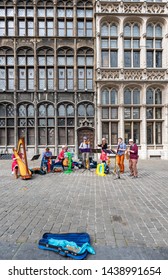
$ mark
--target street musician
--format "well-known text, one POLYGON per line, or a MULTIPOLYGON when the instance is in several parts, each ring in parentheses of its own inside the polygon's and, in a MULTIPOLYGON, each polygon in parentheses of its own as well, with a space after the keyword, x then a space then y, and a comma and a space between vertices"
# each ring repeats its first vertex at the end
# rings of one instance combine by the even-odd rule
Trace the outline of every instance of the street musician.
POLYGON ((82 153, 82 159, 84 167, 84 168, 88 168, 89 166, 89 159, 90 147, 90 143, 89 139, 85 136, 84 135, 83 140, 80 145, 79 148, 82 153))
POLYGON ((41 165, 41 169, 44 169, 48 171, 49 173, 51 170, 52 163, 51 156, 52 158, 52 153, 48 147, 47 146, 44 153, 43 151, 41 165))

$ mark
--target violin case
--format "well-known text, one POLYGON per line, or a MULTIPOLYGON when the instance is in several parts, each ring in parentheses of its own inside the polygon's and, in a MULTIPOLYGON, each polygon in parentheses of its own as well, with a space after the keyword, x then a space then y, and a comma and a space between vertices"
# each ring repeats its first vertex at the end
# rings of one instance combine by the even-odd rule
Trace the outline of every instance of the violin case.
POLYGON ((49 244, 49 239, 63 240, 65 240, 71 242, 75 242, 80 248, 85 243, 89 243, 90 245, 90 237, 88 233, 66 233, 58 234, 48 233, 44 233, 42 237, 42 239, 40 239, 38 244, 38 248, 45 250, 48 250, 53 251, 65 257, 70 257, 77 260, 81 260, 87 257, 88 252, 87 250, 81 254, 79 254, 69 249, 64 250, 62 247, 49 244))

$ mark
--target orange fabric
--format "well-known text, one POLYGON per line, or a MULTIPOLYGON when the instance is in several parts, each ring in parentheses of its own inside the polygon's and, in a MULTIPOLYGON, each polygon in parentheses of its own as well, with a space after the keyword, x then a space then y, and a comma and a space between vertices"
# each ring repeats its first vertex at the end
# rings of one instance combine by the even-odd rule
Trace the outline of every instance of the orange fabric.
POLYGON ((116 161, 120 169, 120 172, 124 173, 124 161, 125 155, 124 154, 122 155, 116 155, 116 161))

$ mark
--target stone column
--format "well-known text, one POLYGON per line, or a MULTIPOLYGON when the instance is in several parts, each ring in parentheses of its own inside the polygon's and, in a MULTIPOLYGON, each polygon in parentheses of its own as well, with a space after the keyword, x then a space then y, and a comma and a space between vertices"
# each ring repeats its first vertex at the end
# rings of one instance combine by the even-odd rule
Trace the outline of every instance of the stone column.
POLYGON ((141 99, 140 101, 142 105, 140 109, 140 117, 142 121, 140 125, 140 139, 141 149, 139 153, 141 159, 147 159, 148 155, 147 154, 147 130, 146 113, 146 85, 145 82, 141 90, 141 99))

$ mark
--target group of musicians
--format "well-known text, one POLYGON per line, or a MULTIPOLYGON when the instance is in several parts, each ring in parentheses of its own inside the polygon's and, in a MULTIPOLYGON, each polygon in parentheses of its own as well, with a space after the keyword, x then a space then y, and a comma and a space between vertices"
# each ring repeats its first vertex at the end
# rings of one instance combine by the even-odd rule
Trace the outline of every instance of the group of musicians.
MULTIPOLYGON (((120 174, 124 173, 124 162, 125 156, 130 159, 129 160, 129 164, 130 174, 134 179, 138 177, 137 165, 138 159, 138 146, 134 143, 133 139, 129 139, 129 145, 127 149, 126 145, 121 137, 119 137, 118 140, 117 150, 116 151, 108 149, 108 146, 105 138, 102 138, 102 143, 97 145, 97 146, 101 148, 101 154, 100 158, 102 162, 106 162, 108 159, 108 154, 112 153, 116 154, 116 162, 120 170, 120 174)), ((89 140, 85 135, 79 147, 79 149, 82 153, 82 158, 84 167, 87 168, 89 167, 89 153, 91 152, 90 148, 90 142, 89 140)), ((53 166, 55 163, 54 156, 53 158, 52 153, 48 147, 46 147, 45 151, 42 156, 41 167, 41 168, 45 168, 47 171, 51 171, 53 166)), ((65 154, 68 150, 68 147, 64 144, 61 151, 58 156, 57 162, 61 162, 61 164, 64 170, 64 164, 65 154)), ((18 177, 18 167, 17 162, 14 156, 12 157, 13 161, 12 170, 16 178, 18 177)))
MULTIPOLYGON (((129 139, 129 144, 127 149, 126 145, 121 137, 119 137, 118 140, 117 150, 116 151, 108 149, 108 145, 105 138, 102 138, 102 143, 96 146, 101 147, 101 153, 100 158, 102 162, 106 162, 108 159, 108 154, 112 153, 116 154, 116 162, 120 170, 120 174, 124 174, 124 163, 125 155, 129 161, 129 165, 130 175, 132 179, 136 179, 138 176, 137 166, 138 158, 138 146, 134 143, 133 139, 129 139)), ((90 142, 88 138, 84 136, 79 148, 82 152, 83 149, 82 156, 84 167, 86 167, 85 164, 89 159, 90 142)))

